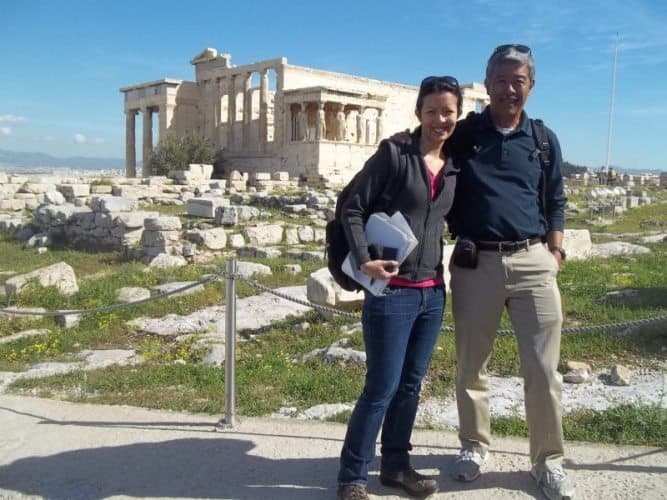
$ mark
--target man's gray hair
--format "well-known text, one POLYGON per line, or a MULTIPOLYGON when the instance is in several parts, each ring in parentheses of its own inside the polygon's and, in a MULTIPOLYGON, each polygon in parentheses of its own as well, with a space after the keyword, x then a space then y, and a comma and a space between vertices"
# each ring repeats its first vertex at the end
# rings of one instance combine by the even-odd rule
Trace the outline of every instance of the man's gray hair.
POLYGON ((496 65, 509 62, 513 62, 528 66, 530 79, 532 83, 535 79, 535 65, 534 60, 530 51, 526 52, 517 50, 514 46, 508 46, 503 50, 496 49, 489 59, 486 68, 486 78, 489 79, 496 65))

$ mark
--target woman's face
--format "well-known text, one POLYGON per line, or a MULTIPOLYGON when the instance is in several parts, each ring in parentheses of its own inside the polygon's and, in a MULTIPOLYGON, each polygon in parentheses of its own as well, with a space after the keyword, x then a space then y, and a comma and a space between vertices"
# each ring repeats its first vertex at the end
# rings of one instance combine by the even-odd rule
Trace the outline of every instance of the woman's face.
POLYGON ((458 107, 458 97, 449 91, 440 91, 429 94, 424 97, 421 109, 416 109, 416 115, 420 122, 422 127, 422 136, 430 142, 443 142, 450 137, 454 130, 458 116, 457 105, 458 107))

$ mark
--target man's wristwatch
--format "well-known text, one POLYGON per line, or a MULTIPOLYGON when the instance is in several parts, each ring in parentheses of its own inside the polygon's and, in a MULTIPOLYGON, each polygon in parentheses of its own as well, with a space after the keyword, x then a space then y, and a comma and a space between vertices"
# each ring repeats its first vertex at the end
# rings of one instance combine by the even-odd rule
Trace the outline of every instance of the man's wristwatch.
POLYGON ((561 256, 561 260, 565 260, 566 258, 566 252, 564 248, 560 246, 549 246, 549 251, 553 253, 554 252, 559 252, 561 256))

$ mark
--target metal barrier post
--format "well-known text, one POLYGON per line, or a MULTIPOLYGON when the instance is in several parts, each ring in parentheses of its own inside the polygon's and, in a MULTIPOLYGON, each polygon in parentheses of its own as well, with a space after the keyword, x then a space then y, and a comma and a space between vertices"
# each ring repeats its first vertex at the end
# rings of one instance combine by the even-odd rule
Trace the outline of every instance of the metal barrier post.
MULTIPOLYGON (((226 264, 225 323, 225 417, 218 422, 216 429, 221 430, 232 429, 234 425, 235 403, 235 360, 236 338, 236 285, 235 276, 237 268, 236 260, 232 258, 227 260, 226 264)), ((218 333, 220 329, 220 322, 218 322, 218 333)))

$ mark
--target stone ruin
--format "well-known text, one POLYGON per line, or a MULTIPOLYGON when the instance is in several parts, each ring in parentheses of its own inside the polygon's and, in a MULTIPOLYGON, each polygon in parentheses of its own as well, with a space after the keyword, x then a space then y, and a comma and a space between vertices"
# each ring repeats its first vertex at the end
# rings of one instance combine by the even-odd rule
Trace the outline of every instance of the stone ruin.
MULTIPOLYGON (((141 138, 142 177, 152 177, 149 160, 153 147, 153 136, 193 134, 207 138, 221 154, 224 173, 235 170, 269 176, 279 172, 286 176, 298 178, 312 186, 344 184, 375 151, 380 140, 396 131, 417 125, 414 110, 418 88, 414 86, 378 80, 289 64, 285 57, 240 65, 232 64, 230 55, 208 47, 189 62, 194 66, 195 81, 166 78, 135 84, 122 88, 126 121, 126 176, 137 176, 137 135, 141 138), (141 118, 141 132, 137 134, 137 116, 141 118)), ((463 98, 463 116, 470 111, 483 109, 489 101, 484 84, 473 82, 461 86, 463 98)))

